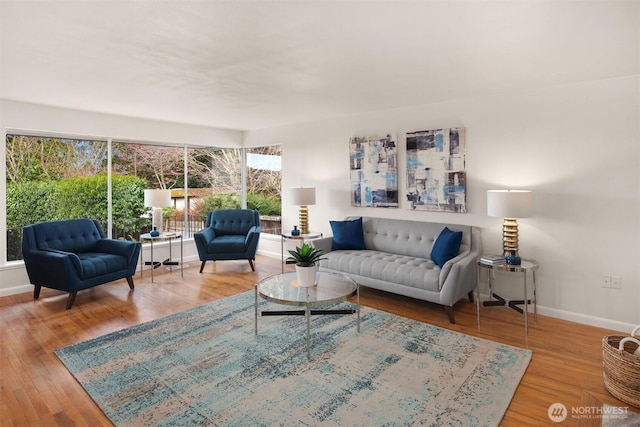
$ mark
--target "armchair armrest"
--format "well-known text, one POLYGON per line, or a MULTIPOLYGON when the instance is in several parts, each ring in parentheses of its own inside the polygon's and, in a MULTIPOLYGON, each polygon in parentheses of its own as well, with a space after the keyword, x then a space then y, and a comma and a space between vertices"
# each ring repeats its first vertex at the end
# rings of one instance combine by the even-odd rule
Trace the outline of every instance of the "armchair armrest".
POLYGON ((202 243, 206 244, 212 240, 216 237, 216 234, 213 228, 207 227, 195 233, 194 234, 194 239, 199 239, 202 243))
POLYGON ((82 268, 80 260, 76 254, 57 250, 32 250, 23 254, 25 264, 30 280, 33 284, 50 287, 61 290, 66 290, 73 289, 75 285, 82 276, 82 268))
POLYGON ((97 251, 103 253, 116 254, 124 257, 127 261, 128 276, 134 275, 138 260, 141 249, 141 243, 137 242, 113 239, 103 239, 97 242, 97 251))
POLYGON ((113 254, 120 255, 128 259, 130 258, 135 251, 137 242, 128 241, 124 240, 110 239, 103 239, 97 242, 97 252, 113 254))
POLYGON ((260 238, 260 234, 262 231, 262 227, 258 225, 254 225, 254 226, 250 228, 246 238, 244 239, 244 243, 246 247, 252 251, 258 248, 258 241, 260 238))
POLYGON ((249 247, 254 240, 258 239, 261 232, 261 226, 252 226, 249 230, 245 239, 245 247, 249 247))
POLYGON ((216 237, 215 232, 213 228, 207 227, 193 234, 193 236, 200 259, 203 260, 207 258, 208 250, 207 251, 208 243, 210 242, 216 237))

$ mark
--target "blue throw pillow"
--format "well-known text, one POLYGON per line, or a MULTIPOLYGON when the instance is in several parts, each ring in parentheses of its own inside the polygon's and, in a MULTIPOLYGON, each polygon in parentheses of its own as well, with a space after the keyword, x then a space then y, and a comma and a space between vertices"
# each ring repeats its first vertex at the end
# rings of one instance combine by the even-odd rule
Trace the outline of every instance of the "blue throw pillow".
POLYGON ((330 225, 333 233, 333 239, 332 250, 345 250, 349 249, 354 250, 362 250, 366 249, 364 240, 362 222, 362 217, 354 220, 340 221, 330 221, 330 225))
POLYGON ((431 254, 431 258, 441 269, 447 261, 458 255, 460 249, 462 237, 462 232, 456 232, 452 231, 447 227, 445 227, 438 236, 432 248, 431 254))

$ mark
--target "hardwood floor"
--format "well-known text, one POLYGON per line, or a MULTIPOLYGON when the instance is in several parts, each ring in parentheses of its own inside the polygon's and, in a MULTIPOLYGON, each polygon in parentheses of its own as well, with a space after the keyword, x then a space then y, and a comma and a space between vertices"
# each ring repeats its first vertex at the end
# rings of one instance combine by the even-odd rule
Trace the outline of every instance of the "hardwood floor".
MULTIPOLYGON (((254 273, 246 261, 226 261, 206 264, 203 274, 198 273, 200 262, 191 262, 185 267, 183 280, 178 269, 170 273, 156 270, 155 282, 151 283, 148 271, 142 279, 139 274, 135 278, 135 290, 130 291, 125 280, 79 292, 72 310, 65 310, 67 294, 43 288, 39 301, 34 301, 31 293, 0 298, 0 426, 92 426, 111 425, 109 421, 53 353, 55 349, 194 307, 222 298, 252 289, 256 281, 281 271, 280 260, 258 256, 254 273)), ((477 325, 475 304, 462 301, 455 306, 456 325, 451 325, 441 306, 364 288, 361 293, 361 302, 365 305, 463 333, 533 350, 532 361, 502 421, 502 426, 552 425, 546 413, 550 405, 559 401, 568 408, 569 416, 561 425, 579 425, 578 419, 571 419, 572 407, 592 406, 597 400, 619 407, 629 406, 610 396, 603 386, 601 339, 607 335, 621 335, 621 333, 555 319, 539 315, 536 322, 531 315, 528 338, 524 334, 523 317, 514 311, 501 307, 483 308, 481 324, 477 325)))

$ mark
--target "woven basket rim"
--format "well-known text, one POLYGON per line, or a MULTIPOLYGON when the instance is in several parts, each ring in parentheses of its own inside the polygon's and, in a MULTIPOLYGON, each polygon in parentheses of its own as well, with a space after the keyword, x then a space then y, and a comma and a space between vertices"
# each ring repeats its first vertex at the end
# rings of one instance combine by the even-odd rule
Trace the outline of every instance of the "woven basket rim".
POLYGON ((640 357, 632 353, 636 351, 638 345, 633 342, 627 342, 622 350, 619 349, 619 343, 626 336, 605 336, 603 339, 603 376, 605 388, 615 397, 624 402, 636 407, 640 407, 640 357))

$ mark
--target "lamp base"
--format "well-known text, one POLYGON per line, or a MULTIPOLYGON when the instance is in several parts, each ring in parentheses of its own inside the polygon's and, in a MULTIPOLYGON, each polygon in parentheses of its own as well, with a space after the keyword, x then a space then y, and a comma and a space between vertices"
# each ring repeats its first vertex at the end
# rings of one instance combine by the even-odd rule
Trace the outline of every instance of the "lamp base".
POLYGON ((518 226, 516 218, 505 218, 503 224, 503 255, 508 256, 513 254, 517 255, 518 251, 518 245, 519 241, 518 232, 518 226))
POLYGON ((299 213, 300 233, 303 234, 309 234, 308 223, 308 207, 304 205, 301 205, 299 209, 299 213))

